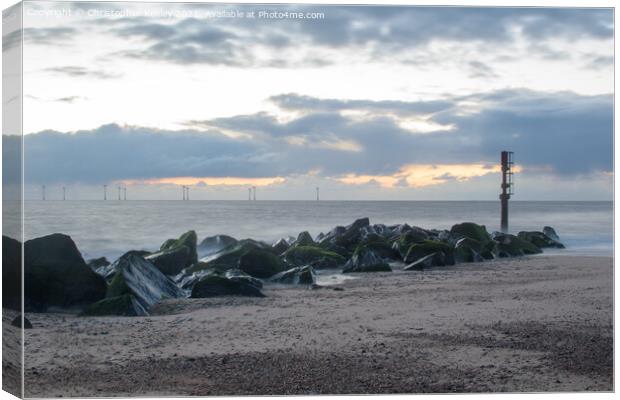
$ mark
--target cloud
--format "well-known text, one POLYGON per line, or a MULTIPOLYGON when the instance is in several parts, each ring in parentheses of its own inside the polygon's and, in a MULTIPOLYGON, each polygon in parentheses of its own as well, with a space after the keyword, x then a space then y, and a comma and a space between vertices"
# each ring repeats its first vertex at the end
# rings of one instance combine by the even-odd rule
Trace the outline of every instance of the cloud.
MULTIPOLYGON (((470 43, 484 43, 486 52, 491 47, 506 47, 520 38, 527 40, 541 57, 557 56, 544 51, 547 41, 559 39, 570 42, 583 39, 608 40, 613 39, 613 13, 611 9, 514 8, 339 6, 282 5, 278 6, 236 5, 237 9, 245 11, 271 10, 324 13, 324 19, 287 19, 273 20, 249 19, 212 19, 186 18, 178 22, 148 22, 138 18, 128 19, 108 27, 109 32, 123 38, 139 38, 141 44, 118 54, 127 57, 183 64, 206 64, 239 67, 276 67, 281 68, 305 66, 318 67, 332 65, 334 58, 346 51, 357 57, 366 57, 367 61, 382 60, 398 60, 411 63, 410 53, 418 49, 426 49, 435 42, 470 43), (286 50, 287 58, 280 57, 286 50)), ((215 5, 191 5, 194 10, 225 10, 227 6, 215 5)))
POLYGON ((61 75, 65 75, 73 78, 78 77, 87 77, 99 79, 108 79, 117 78, 121 76, 120 74, 115 74, 100 70, 97 70, 79 66, 63 66, 61 67, 53 67, 45 69, 45 71, 52 73, 61 75))
POLYGON ((106 125, 94 130, 65 133, 46 131, 25 136, 26 177, 34 182, 104 182, 118 180, 153 180, 191 178, 208 182, 208 178, 284 178, 312 173, 323 177, 371 180, 384 186, 434 184, 480 176, 492 171, 501 150, 513 150, 524 174, 542 170, 558 175, 573 176, 613 171, 613 95, 585 96, 569 92, 548 93, 512 89, 446 99, 446 107, 430 108, 423 102, 418 104, 424 112, 439 110, 426 117, 431 122, 454 128, 416 135, 398 124, 403 109, 414 114, 418 112, 413 106, 405 107, 399 102, 376 102, 363 100, 319 99, 293 94, 275 97, 296 100, 284 103, 307 111, 304 115, 283 122, 266 112, 201 121, 201 130, 166 131, 149 128, 106 125), (342 105, 382 109, 386 114, 360 119, 340 113, 342 105), (477 105, 472 109, 461 107, 461 102, 477 105), (335 111, 328 111, 325 104, 333 104, 335 111), (389 112, 388 104, 393 104, 393 112, 389 112))
POLYGON ((494 78, 498 77, 498 76, 491 67, 484 63, 476 61, 469 62, 470 73, 470 77, 475 78, 494 78))

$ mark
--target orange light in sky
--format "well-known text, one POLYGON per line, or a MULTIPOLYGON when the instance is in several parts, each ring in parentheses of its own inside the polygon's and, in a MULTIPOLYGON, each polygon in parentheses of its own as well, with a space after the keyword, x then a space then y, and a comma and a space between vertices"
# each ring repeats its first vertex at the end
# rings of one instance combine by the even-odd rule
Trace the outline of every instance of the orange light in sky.
MULTIPOLYGON (((500 172, 500 165, 478 163, 474 164, 412 164, 403 166, 397 173, 390 175, 365 175, 349 174, 336 179, 346 184, 357 185, 374 182, 385 188, 393 188, 399 185, 413 187, 424 187, 443 184, 453 180, 461 182, 477 177, 500 172)), ((521 168, 517 166, 513 168, 514 172, 520 172, 521 168)))
POLYGON ((234 186, 265 186, 282 183, 286 180, 281 177, 248 178, 242 177, 168 177, 166 178, 161 178, 142 180, 126 180, 122 182, 127 185, 138 184, 152 184, 150 185, 164 184, 185 185, 189 186, 201 184, 211 185, 234 186))

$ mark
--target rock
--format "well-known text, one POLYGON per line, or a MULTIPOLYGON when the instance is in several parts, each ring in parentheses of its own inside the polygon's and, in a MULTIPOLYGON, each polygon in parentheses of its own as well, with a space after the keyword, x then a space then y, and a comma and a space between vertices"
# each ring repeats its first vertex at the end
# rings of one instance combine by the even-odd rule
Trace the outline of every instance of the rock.
POLYGON ((350 250, 354 249, 360 241, 362 237, 362 229, 368 227, 370 224, 368 218, 362 218, 355 221, 350 225, 346 227, 336 227, 322 239, 321 244, 328 242, 331 244, 350 250))
POLYGON ((531 243, 539 248, 566 248, 563 244, 553 239, 542 232, 532 231, 522 231, 518 233, 517 237, 521 239, 531 243))
POLYGON ((26 310, 44 311, 50 306, 66 307, 81 306, 100 300, 105 296, 106 286, 105 280, 88 267, 70 236, 59 234, 53 234, 46 236, 26 241, 24 245, 24 278, 25 292, 24 299, 26 310))
MULTIPOLYGON (((118 263, 118 269, 108 288, 106 295, 107 299, 128 295, 134 296, 131 303, 129 299, 125 299, 123 304, 132 305, 134 299, 140 307, 134 307, 133 311, 137 315, 143 315, 148 312, 153 305, 163 299, 184 297, 183 291, 177 287, 175 283, 158 270, 151 262, 135 254, 130 254, 120 259, 118 263)), ((119 303, 120 305, 121 299, 117 299, 119 303)))
POLYGON ((104 278, 108 284, 109 284, 118 270, 118 264, 121 259, 131 254, 136 255, 140 257, 145 257, 151 254, 150 252, 142 250, 131 250, 125 253, 111 264, 106 266, 102 266, 96 269, 95 272, 104 278))
POLYGON ((204 239, 197 248, 198 255, 201 258, 215 254, 227 248, 234 246, 238 243, 238 240, 230 236, 224 235, 216 235, 204 239))
POLYGON ((281 255, 282 254, 289 249, 291 245, 289 243, 286 239, 282 238, 275 243, 272 246, 274 250, 277 255, 281 255))
POLYGON ((193 286, 190 298, 199 298, 216 297, 230 295, 236 295, 252 297, 265 297, 260 288, 254 285, 250 281, 243 279, 236 279, 217 273, 211 273, 204 276, 197 282, 193 286))
POLYGON ((406 264, 410 264, 432 253, 439 253, 443 254, 445 265, 453 265, 455 262, 453 249, 449 244, 439 241, 427 240, 420 243, 416 243, 411 246, 404 257, 404 261, 406 264))
POLYGON ((312 238, 308 231, 305 231, 300 233, 295 241, 292 245, 293 246, 313 246, 316 244, 315 242, 312 238))
POLYGON ((362 239, 363 240, 367 239, 370 236, 377 236, 389 241, 393 239, 399 235, 393 232, 393 229, 383 224, 375 224, 367 227, 360 228, 362 239))
POLYGON ((197 262, 198 261, 197 252, 197 236, 195 231, 192 230, 187 232, 182 235, 177 239, 169 239, 163 243, 160 248, 160 252, 171 251, 183 246, 187 247, 189 251, 189 258, 186 263, 183 267, 187 267, 197 262))
POLYGON ((190 248, 184 245, 181 246, 173 247, 167 250, 157 252, 144 257, 149 261, 153 263, 164 275, 176 275, 182 271, 185 268, 193 264, 191 261, 195 258, 190 252, 190 248))
POLYGON ((559 242, 561 240, 560 239, 556 232, 554 228, 549 226, 544 226, 542 232, 548 237, 554 240, 559 242))
POLYGON ((385 259, 394 260, 400 260, 401 258, 400 253, 392 247, 392 244, 388 240, 381 236, 377 234, 372 233, 366 235, 364 239, 363 239, 358 246, 362 246, 374 252, 379 256, 385 259))
POLYGON ((22 250, 22 246, 20 242, 12 238, 2 235, 2 242, 2 306, 6 308, 17 310, 21 310, 22 304, 22 269, 21 264, 22 250))
POLYGON ((432 253, 417 260, 412 263, 407 265, 403 268, 405 271, 416 270, 421 270, 437 266, 445 266, 445 255, 441 252, 435 252, 437 253, 432 253))
POLYGON ((140 304, 132 294, 125 294, 124 295, 103 299, 86 307, 79 315, 80 316, 129 316, 145 316, 149 314, 144 308, 141 303, 140 304))
MULTIPOLYGON (((11 325, 15 327, 22 328, 22 315, 18 315, 12 320, 11 325)), ((32 329, 33 327, 30 321, 25 317, 23 319, 23 328, 26 329, 32 329)))
POLYGON ((480 254, 482 252, 484 245, 476 240, 465 237, 458 240, 455 245, 454 252, 455 263, 461 263, 480 262, 485 260, 480 254))
POLYGON ((417 227, 409 227, 409 229, 402 233, 394 243, 392 247, 399 253, 401 259, 405 258, 407 252, 411 246, 416 243, 421 243, 429 239, 428 233, 422 229, 417 227))
POLYGON ((361 272, 390 272, 392 271, 389 265, 378 255, 373 251, 363 246, 358 246, 350 260, 348 260, 343 269, 342 273, 361 272))
POLYGON ((316 269, 322 269, 337 268, 345 264, 346 260, 343 256, 316 246, 301 246, 297 247, 292 247, 283 254, 284 260, 291 265, 297 267, 309 265, 316 269))
POLYGON ((313 285, 316 281, 316 276, 314 270, 311 266, 303 266, 301 267, 297 267, 281 272, 270 278, 270 281, 277 283, 287 284, 304 285, 313 285))
POLYGON ((268 278, 278 273, 286 270, 288 266, 277 256, 271 252, 260 249, 251 249, 239 258, 238 268, 243 271, 252 276, 260 278, 268 278))
POLYGON ((537 254, 543 252, 537 246, 527 241, 521 239, 514 235, 508 234, 498 233, 493 236, 496 243, 496 247, 495 252, 498 257, 509 257, 520 256, 530 254, 537 254))
POLYGON ((464 222, 464 223, 453 225, 450 231, 451 235, 458 237, 465 237, 476 240, 481 243, 486 243, 490 241, 491 237, 487 231, 485 225, 480 225, 470 222, 464 222))
POLYGON ((96 271, 99 268, 108 266, 111 264, 107 259, 106 257, 101 257, 99 258, 91 259, 87 261, 87 265, 92 269, 96 271))

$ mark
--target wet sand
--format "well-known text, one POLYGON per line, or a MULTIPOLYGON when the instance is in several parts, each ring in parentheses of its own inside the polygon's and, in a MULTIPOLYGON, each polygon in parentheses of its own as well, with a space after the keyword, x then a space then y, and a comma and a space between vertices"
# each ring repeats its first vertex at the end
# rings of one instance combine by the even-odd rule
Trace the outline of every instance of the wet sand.
MULTIPOLYGON (((129 318, 115 317, 81 318, 68 314, 28 314, 35 328, 26 332, 25 396, 104 396, 282 394, 561 391, 613 391, 613 258, 606 257, 540 256, 455 266, 426 271, 361 274, 338 285, 311 290, 306 288, 266 287, 266 298, 223 298, 168 300, 156 306, 151 317, 129 318)), ((4 323, 5 327, 12 312, 5 310, 4 323)))

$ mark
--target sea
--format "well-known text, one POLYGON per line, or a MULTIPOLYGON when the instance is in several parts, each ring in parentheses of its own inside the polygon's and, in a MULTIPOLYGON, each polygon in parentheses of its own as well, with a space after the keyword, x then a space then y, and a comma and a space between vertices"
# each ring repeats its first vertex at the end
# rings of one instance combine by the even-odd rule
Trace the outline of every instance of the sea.
MULTIPOLYGON (((156 250, 167 238, 174 238, 189 230, 195 230, 200 241, 206 237, 223 233, 239 239, 250 238, 271 243, 283 237, 296 236, 302 231, 309 231, 313 236, 339 225, 346 226, 358 218, 369 217, 371 223, 388 225, 404 223, 424 228, 449 229, 453 224, 468 221, 486 225, 488 232, 499 230, 499 202, 486 201, 166 201, 26 201, 24 205, 24 236, 26 240, 54 233, 62 233, 71 236, 86 259, 104 256, 111 261, 131 249, 156 250)), ((553 254, 607 256, 613 256, 613 202, 510 201, 509 231, 513 233, 523 230, 541 230, 546 225, 554 227, 567 249, 546 251, 553 254)))

